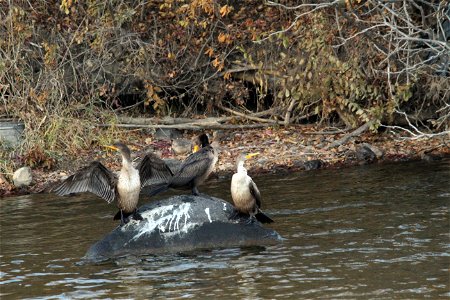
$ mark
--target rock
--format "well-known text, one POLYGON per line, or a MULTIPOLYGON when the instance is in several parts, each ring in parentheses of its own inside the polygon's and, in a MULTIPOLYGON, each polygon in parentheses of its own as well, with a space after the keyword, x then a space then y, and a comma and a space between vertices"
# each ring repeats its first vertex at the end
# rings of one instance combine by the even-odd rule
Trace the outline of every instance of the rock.
POLYGON ((370 147, 367 146, 367 144, 361 144, 356 147, 356 157, 359 162, 363 164, 368 164, 372 163, 377 159, 376 154, 372 151, 370 147))
POLYGON ((182 138, 182 135, 180 131, 176 129, 168 128, 158 128, 155 133, 155 138, 160 139, 167 140, 171 140, 179 138, 182 138))
POLYGON ((193 145, 191 141, 186 139, 183 139, 179 138, 181 139, 176 139, 172 140, 172 144, 171 147, 173 151, 176 155, 186 154, 191 152, 192 151, 192 147, 193 145))
POLYGON ((32 175, 31 168, 27 167, 24 167, 20 168, 14 172, 13 177, 14 186, 17 187, 29 186, 31 184, 32 180, 32 175))
POLYGON ((377 159, 381 159, 384 155, 384 152, 382 150, 375 146, 367 143, 362 143, 363 146, 368 148, 375 154, 377 159))
POLYGON ((303 169, 305 165, 304 161, 302 160, 294 160, 292 163, 293 167, 299 168, 303 169))
POLYGON ((318 169, 322 167, 323 163, 320 159, 316 159, 312 160, 306 161, 305 160, 304 165, 305 170, 314 170, 318 169))
POLYGON ((434 161, 438 161, 442 159, 439 155, 436 155, 432 153, 422 152, 420 155, 421 159, 425 161, 431 162, 434 161))
POLYGON ((300 168, 306 170, 313 170, 318 169, 322 167, 323 163, 320 159, 315 159, 313 160, 305 161, 299 160, 297 160, 293 161, 293 166, 297 168, 300 168))
POLYGON ((126 255, 135 255, 184 252, 199 249, 204 249, 245 246, 260 246, 277 244, 281 242, 282 238, 276 231, 263 227, 257 220, 248 224, 248 217, 233 218, 234 208, 230 203, 214 197, 204 196, 180 195, 166 199, 152 202, 139 208, 139 212, 143 218, 142 222, 133 220, 121 227, 118 227, 108 234, 101 240, 92 245, 85 255, 84 260, 90 262, 95 262, 126 255))

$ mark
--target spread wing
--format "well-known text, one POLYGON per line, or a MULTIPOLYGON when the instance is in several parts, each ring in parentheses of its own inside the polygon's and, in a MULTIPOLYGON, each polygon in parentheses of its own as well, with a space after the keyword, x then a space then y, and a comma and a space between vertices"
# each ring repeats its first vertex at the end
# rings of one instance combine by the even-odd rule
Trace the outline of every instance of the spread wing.
POLYGON ((177 185, 184 185, 188 183, 195 178, 199 176, 204 174, 208 169, 212 161, 211 155, 211 151, 206 148, 202 148, 201 150, 190 155, 183 161, 178 172, 174 176, 172 180, 172 184, 177 185))
POLYGON ((165 162, 154 154, 150 153, 145 156, 139 164, 137 168, 139 172, 141 183, 141 187, 157 183, 168 182, 170 178, 172 178, 173 174, 171 170, 165 162))
POLYGON ((261 208, 261 196, 258 188, 255 183, 254 183, 252 179, 251 182, 249 184, 250 192, 253 196, 255 198, 256 204, 258 208, 261 208))
POLYGON ((97 161, 93 161, 90 165, 81 169, 76 173, 70 176, 54 189, 52 191, 61 196, 73 193, 89 192, 93 193, 111 203, 116 197, 117 176, 97 161))

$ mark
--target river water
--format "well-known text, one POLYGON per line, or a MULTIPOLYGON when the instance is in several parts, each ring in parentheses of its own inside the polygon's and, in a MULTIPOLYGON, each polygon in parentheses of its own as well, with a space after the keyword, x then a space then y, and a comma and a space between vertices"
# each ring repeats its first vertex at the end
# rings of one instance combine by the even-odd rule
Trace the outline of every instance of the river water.
MULTIPOLYGON (((285 176, 263 176, 254 178, 262 193, 264 210, 276 221, 270 225, 286 239, 277 246, 263 247, 219 249, 178 254, 123 258, 96 265, 79 263, 89 246, 113 229, 118 223, 111 220, 116 211, 115 207, 89 194, 72 197, 58 197, 50 194, 25 196, 1 199, 0 204, 1 245, 0 252, 0 299, 100 299, 104 298, 167 299, 193 298, 198 299, 318 299, 449 299, 450 235, 449 207, 450 201, 450 160, 436 162, 422 162, 367 166, 338 170, 322 170, 296 173, 285 176)), ((209 181, 200 191, 225 199, 230 199, 229 180, 209 181)))

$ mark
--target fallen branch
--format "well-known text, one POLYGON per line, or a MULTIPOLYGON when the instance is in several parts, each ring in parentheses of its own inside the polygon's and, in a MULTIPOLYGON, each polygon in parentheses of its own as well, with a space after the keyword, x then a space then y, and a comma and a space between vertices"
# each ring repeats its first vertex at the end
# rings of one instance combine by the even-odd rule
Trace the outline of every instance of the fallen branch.
POLYGON ((296 100, 294 99, 292 99, 286 112, 285 116, 284 125, 287 126, 289 125, 290 121, 290 117, 292 113, 294 106, 296 102, 296 100))
MULTIPOLYGON (((223 106, 224 105, 218 104, 216 104, 217 107, 225 111, 240 117, 255 121, 263 123, 277 124, 281 124, 278 121, 274 120, 266 119, 255 116, 257 114, 254 114, 248 115, 231 109, 223 106)), ((267 112, 266 110, 266 114, 268 114, 267 112)))
POLYGON ((401 111, 395 110, 395 112, 401 115, 403 115, 408 124, 408 126, 412 129, 410 130, 408 129, 400 126, 380 125, 383 127, 391 129, 397 129, 406 132, 412 136, 410 137, 401 137, 401 139, 411 139, 411 140, 423 138, 432 138, 444 135, 450 135, 450 131, 449 130, 437 133, 427 133, 420 131, 417 127, 412 124, 408 116, 405 112, 401 111))
POLYGON ((121 123, 139 125, 173 125, 197 123, 218 123, 228 121, 234 118, 231 117, 225 117, 217 118, 211 117, 203 119, 178 118, 167 117, 161 118, 145 118, 123 117, 118 117, 118 121, 121 123))
MULTIPOLYGON (((221 117, 210 117, 202 119, 180 118, 165 117, 161 118, 156 117, 152 118, 146 118, 124 117, 120 116, 117 118, 120 123, 139 125, 158 125, 156 124, 169 125, 183 124, 194 123, 212 123, 210 122, 219 123, 226 122, 238 118, 248 118, 248 116, 244 114, 236 112, 240 115, 235 116, 221 117)), ((267 121, 269 120, 265 119, 259 119, 258 117, 271 114, 277 111, 273 108, 265 111, 255 113, 250 116, 257 119, 252 120, 262 122, 262 120, 267 121)))
POLYGON ((369 121, 355 130, 347 134, 341 138, 333 142, 324 148, 326 150, 328 150, 339 146, 344 144, 348 142, 352 137, 357 136, 369 129, 370 127, 373 123, 373 121, 369 121))
POLYGON ((188 123, 167 125, 161 124, 97 124, 97 126, 102 127, 108 127, 131 128, 155 128, 153 129, 164 128, 187 130, 221 129, 244 129, 261 128, 271 126, 274 124, 265 123, 263 124, 254 124, 234 125, 230 124, 210 123, 200 122, 198 123, 188 123))

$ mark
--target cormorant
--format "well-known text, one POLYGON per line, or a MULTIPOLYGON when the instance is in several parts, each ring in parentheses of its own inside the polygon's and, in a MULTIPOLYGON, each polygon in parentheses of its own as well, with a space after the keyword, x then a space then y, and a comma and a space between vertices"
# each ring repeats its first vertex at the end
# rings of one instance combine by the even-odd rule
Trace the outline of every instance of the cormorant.
POLYGON ((187 188, 191 189, 193 195, 199 195, 198 186, 204 182, 213 170, 218 159, 218 150, 212 147, 206 134, 202 134, 197 137, 197 142, 202 145, 200 149, 197 144, 194 147, 193 153, 188 156, 181 164, 179 169, 174 174, 172 178, 168 180, 166 184, 155 185, 149 192, 150 196, 163 192, 171 188, 179 189, 182 188, 187 188))
POLYGON ((247 175, 247 171, 244 166, 245 160, 250 158, 259 154, 260 153, 252 153, 248 154, 242 154, 238 157, 237 164, 237 172, 232 176, 231 187, 231 195, 236 209, 239 213, 250 214, 250 220, 255 218, 262 223, 270 223, 274 222, 271 218, 266 215, 260 210, 261 204, 261 195, 256 185, 250 176, 247 175))
POLYGON ((104 199, 109 203, 116 200, 119 211, 114 217, 115 220, 121 219, 121 225, 125 224, 125 221, 131 214, 135 220, 142 220, 142 218, 137 212, 137 206, 139 198, 139 194, 142 187, 155 181, 166 182, 173 174, 165 162, 153 154, 147 154, 138 165, 136 169, 132 164, 130 149, 122 143, 115 143, 114 145, 106 147, 120 152, 122 157, 122 167, 118 176, 106 168, 102 163, 95 161, 80 170, 66 179, 52 191, 61 196, 73 193, 87 192, 91 192, 104 199))

